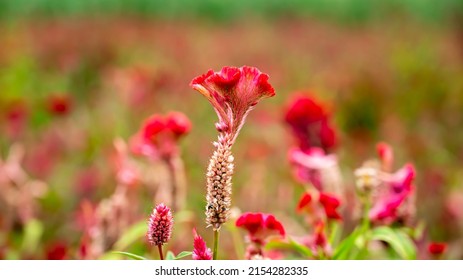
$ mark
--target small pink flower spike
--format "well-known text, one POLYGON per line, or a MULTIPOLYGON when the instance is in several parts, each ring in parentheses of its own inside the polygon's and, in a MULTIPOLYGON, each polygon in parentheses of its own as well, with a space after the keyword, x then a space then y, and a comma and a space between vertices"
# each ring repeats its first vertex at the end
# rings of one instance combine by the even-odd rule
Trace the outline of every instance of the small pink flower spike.
POLYGON ((194 239, 194 249, 192 255, 193 260, 212 260, 213 256, 211 249, 208 248, 203 238, 198 234, 197 235, 196 229, 193 229, 194 239))
POLYGON ((221 71, 217 72, 210 70, 206 73, 195 78, 191 81, 190 86, 199 92, 207 98, 213 106, 219 118, 219 122, 216 125, 217 131, 230 135, 233 143, 245 120, 246 116, 249 112, 259 101, 262 97, 271 97, 275 95, 274 89, 268 82, 268 75, 259 71, 257 68, 253 67, 244 66, 239 68, 235 67, 223 67, 221 71))
POLYGON ((173 224, 173 217, 170 208, 161 203, 154 208, 149 220, 147 236, 149 243, 153 246, 161 246, 169 241, 171 237, 172 230, 173 224))

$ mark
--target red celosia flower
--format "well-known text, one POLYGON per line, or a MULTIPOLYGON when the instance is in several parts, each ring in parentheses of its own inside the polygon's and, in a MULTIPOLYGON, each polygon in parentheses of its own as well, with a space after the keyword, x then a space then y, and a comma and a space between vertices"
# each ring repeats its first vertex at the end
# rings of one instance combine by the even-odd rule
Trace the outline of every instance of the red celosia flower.
POLYGON ((176 137, 180 137, 187 134, 191 129, 191 123, 189 119, 183 114, 178 112, 170 112, 166 117, 166 129, 172 132, 176 137))
POLYGON ((446 250, 447 248, 447 244, 442 242, 431 242, 428 246, 428 252, 433 255, 439 255, 443 254, 446 250))
POLYGON ((338 212, 337 213, 337 209, 340 205, 340 203, 339 199, 332 195, 325 193, 321 193, 319 199, 319 201, 322 205, 325 211, 327 218, 330 219, 341 220, 342 218, 338 212))
POLYGON ((47 104, 47 105, 49 112, 53 114, 58 116, 62 116, 66 115, 70 112, 71 108, 71 101, 69 97, 64 95, 55 95, 57 96, 52 96, 48 99, 47 104))
POLYGON ((177 152, 177 142, 179 138, 187 134, 191 128, 191 124, 188 118, 183 114, 179 112, 171 112, 165 117, 156 114, 151 116, 145 120, 140 131, 131 140, 131 146, 132 152, 152 158, 168 158, 177 152))
POLYGON ((299 95, 291 101, 286 112, 285 120, 291 128, 294 135, 297 139, 299 143, 299 147, 303 150, 306 150, 312 147, 320 147, 326 151, 334 147, 337 141, 335 132, 333 128, 329 123, 329 115, 326 109, 317 101, 311 97, 297 94, 299 95))
POLYGON ((295 175, 298 180, 302 183, 308 183, 312 184, 315 188, 322 192, 323 189, 322 172, 328 172, 336 170, 337 166, 337 159, 335 155, 326 155, 322 149, 318 148, 311 148, 305 151, 296 148, 289 151, 289 161, 295 165, 295 175))
POLYGON ((157 246, 162 245, 168 242, 171 237, 172 230, 173 224, 173 217, 170 208, 161 203, 154 208, 149 220, 147 236, 149 243, 153 246, 157 246))
POLYGON ((258 213, 243 213, 237 220, 235 226, 243 228, 247 230, 251 241, 257 243, 262 244, 265 242, 265 238, 269 236, 274 234, 278 234, 285 237, 285 230, 283 226, 274 216, 270 214, 258 213))
POLYGON ((195 260, 212 260, 213 257, 211 249, 208 248, 203 238, 198 234, 197 233, 195 229, 193 229, 194 239, 194 249, 192 254, 192 258, 195 260))
POLYGON ((220 72, 214 72, 210 70, 206 73, 193 79, 190 84, 191 87, 199 92, 207 98, 213 106, 219 118, 219 122, 215 125, 219 132, 231 135, 232 142, 236 137, 248 113, 258 102, 261 98, 274 96, 275 92, 273 88, 268 82, 268 75, 260 72, 257 68, 245 66, 239 68, 235 67, 223 67, 220 72))
POLYGON ((385 183, 385 191, 378 194, 378 197, 369 213, 369 217, 374 221, 382 221, 380 220, 390 221, 396 218, 398 209, 403 203, 412 193, 414 188, 412 184, 415 176, 415 170, 412 164, 408 164, 393 174, 383 174, 380 179, 385 183))

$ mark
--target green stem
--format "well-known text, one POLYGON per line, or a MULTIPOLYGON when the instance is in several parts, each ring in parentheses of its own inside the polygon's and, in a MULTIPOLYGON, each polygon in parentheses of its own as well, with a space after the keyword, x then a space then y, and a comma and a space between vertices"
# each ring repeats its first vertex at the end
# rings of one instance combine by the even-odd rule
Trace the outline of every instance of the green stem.
POLYGON ((218 245, 219 235, 219 230, 214 230, 214 236, 213 240, 214 244, 213 247, 213 260, 217 260, 218 245))
POLYGON ((160 260, 164 260, 163 252, 162 249, 162 245, 159 244, 158 247, 159 254, 160 258, 160 260))

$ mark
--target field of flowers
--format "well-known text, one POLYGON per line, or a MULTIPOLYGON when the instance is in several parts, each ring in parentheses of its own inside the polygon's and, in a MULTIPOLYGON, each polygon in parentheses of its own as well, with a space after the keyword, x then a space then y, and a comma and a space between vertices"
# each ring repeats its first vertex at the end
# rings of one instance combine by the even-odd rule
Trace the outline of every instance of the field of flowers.
POLYGON ((0 259, 435 259, 463 259, 463 20, 460 13, 446 23, 425 22, 399 17, 352 24, 311 17, 272 17, 267 15, 227 20, 188 18, 111 17, 43 17, 0 20, 0 259))

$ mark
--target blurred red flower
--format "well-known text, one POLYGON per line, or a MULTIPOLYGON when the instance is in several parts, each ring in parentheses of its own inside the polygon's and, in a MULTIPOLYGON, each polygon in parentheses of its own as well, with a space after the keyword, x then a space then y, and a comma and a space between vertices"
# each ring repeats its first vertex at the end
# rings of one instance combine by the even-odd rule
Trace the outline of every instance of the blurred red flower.
POLYGON ((326 151, 336 146, 337 140, 336 132, 330 123, 330 116, 327 110, 323 105, 313 98, 311 93, 298 93, 296 97, 290 102, 286 111, 285 118, 286 123, 290 126, 294 135, 298 141, 299 147, 304 151, 313 147, 319 147, 326 151))
MULTIPOLYGON (((298 181, 302 183, 308 183, 313 185, 317 190, 322 191, 324 188, 324 182, 322 176, 324 171, 325 172, 335 171, 337 168, 337 160, 336 156, 332 154, 328 155, 320 148, 314 147, 304 151, 300 149, 296 148, 290 150, 288 154, 289 160, 295 167, 295 176, 298 181)), ((337 176, 333 172, 332 176, 337 176)))
POLYGON ((49 112, 57 116, 63 116, 68 115, 71 110, 72 104, 70 97, 66 95, 56 95, 49 97, 47 101, 47 107, 49 112))
POLYGON ((394 220, 397 216, 397 210, 409 196, 413 193, 414 187, 412 184, 415 177, 415 170, 413 164, 407 164, 395 173, 391 174, 382 174, 380 178, 385 184, 385 190, 379 193, 369 214, 370 219, 374 221, 389 221, 394 220))
POLYGON ((443 254, 446 250, 447 248, 447 244, 443 242, 431 242, 428 246, 428 252, 433 255, 439 255, 443 254))
POLYGON ((339 199, 334 196, 330 194, 325 193, 321 193, 320 195, 319 202, 322 204, 326 214, 327 218, 330 219, 341 220, 342 218, 338 212, 337 213, 337 209, 340 205, 340 203, 339 199))
POLYGON ((132 152, 139 155, 143 155, 152 158, 171 158, 177 151, 177 141, 191 130, 191 123, 185 115, 179 112, 171 112, 164 117, 156 114, 151 116, 145 120, 139 132, 131 139, 130 144, 132 152))
POLYGON ((46 250, 46 258, 49 260, 63 260, 67 258, 67 253, 68 249, 66 244, 63 242, 58 241, 48 246, 48 248, 46 250))
POLYGON ((283 226, 274 216, 270 214, 258 213, 249 213, 249 212, 241 215, 237 220, 235 226, 243 228, 248 231, 250 241, 260 244, 264 244, 267 237, 272 235, 276 235, 285 236, 285 230, 283 226))
MULTIPOLYGON (((341 215, 337 212, 338 208, 341 204, 339 199, 332 194, 324 193, 320 193, 318 201, 323 208, 327 219, 342 220, 341 215)), ((312 209, 312 195, 306 191, 301 197, 298 203, 297 207, 297 211, 301 211, 305 209, 312 209)))

